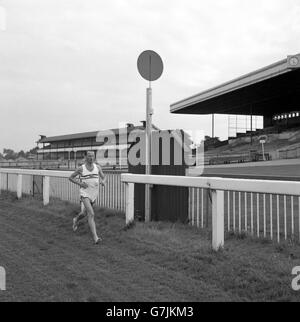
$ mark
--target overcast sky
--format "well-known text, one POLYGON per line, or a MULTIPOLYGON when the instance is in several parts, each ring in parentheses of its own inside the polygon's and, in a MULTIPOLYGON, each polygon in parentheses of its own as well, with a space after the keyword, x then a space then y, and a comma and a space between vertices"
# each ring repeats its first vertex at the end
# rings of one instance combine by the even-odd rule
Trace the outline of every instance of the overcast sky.
MULTIPOLYGON (((0 0, 0 151, 7 146, 17 150, 32 148, 40 133, 48 136, 105 129, 118 127, 120 122, 137 123, 145 118, 145 94, 147 83, 137 74, 136 61, 141 51, 148 49, 156 50, 164 60, 165 68, 162 78, 153 84, 154 123, 164 129, 168 128, 199 129, 211 134, 210 116, 178 116, 169 114, 170 104, 231 79, 282 59, 288 55, 300 52, 300 0, 292 0, 155 0, 0 0)), ((217 135, 224 137, 227 133, 227 118, 217 117, 217 135)))

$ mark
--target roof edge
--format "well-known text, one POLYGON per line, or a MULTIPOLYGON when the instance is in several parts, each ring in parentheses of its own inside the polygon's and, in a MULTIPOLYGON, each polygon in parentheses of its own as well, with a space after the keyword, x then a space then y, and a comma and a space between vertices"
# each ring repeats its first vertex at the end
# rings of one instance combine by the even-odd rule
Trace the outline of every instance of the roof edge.
POLYGON ((182 109, 187 107, 215 97, 250 85, 270 78, 276 76, 286 73, 290 71, 288 64, 288 58, 287 58, 247 74, 241 76, 232 80, 221 84, 204 91, 197 94, 176 102, 170 105, 170 109, 171 113, 175 113, 182 109))

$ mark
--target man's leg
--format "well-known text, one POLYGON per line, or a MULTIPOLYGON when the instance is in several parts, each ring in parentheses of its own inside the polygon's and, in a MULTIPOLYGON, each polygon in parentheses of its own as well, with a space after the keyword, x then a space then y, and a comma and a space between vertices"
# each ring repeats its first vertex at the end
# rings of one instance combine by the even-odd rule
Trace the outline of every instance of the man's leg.
POLYGON ((81 220, 85 218, 87 216, 87 212, 85 207, 83 201, 81 201, 81 211, 76 217, 77 224, 80 220, 81 220))
POLYGON ((86 211, 87 211, 88 221, 91 232, 93 236, 94 242, 96 243, 100 240, 97 234, 95 221, 94 218, 94 212, 90 199, 86 198, 83 198, 82 200, 84 204, 86 211))
POLYGON ((76 232, 78 228, 78 224, 80 220, 84 219, 87 215, 87 212, 85 207, 82 201, 81 202, 81 211, 73 220, 73 231, 76 232))

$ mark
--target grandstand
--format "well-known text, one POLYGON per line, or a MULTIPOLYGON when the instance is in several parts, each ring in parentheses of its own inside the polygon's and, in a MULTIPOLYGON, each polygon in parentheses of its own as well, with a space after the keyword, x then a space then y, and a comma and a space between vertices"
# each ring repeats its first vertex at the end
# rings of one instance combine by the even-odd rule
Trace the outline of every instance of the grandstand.
POLYGON ((222 142, 214 138, 207 138, 205 146, 206 153, 205 158, 206 164, 222 164, 269 160, 285 158, 296 158, 300 157, 300 63, 300 54, 289 56, 285 59, 263 68, 178 102, 171 105, 171 113, 182 114, 196 114, 200 115, 217 114, 232 116, 243 115, 246 119, 245 133, 236 132, 234 137, 229 136, 228 140, 222 142), (260 130, 253 122, 258 116, 263 117, 263 125, 260 130), (263 154, 261 140, 264 135, 264 143, 265 154, 263 154), (247 116, 250 121, 250 127, 248 127, 247 116))
POLYGON ((207 164, 222 164, 238 162, 237 163, 245 162, 277 160, 278 159, 296 158, 300 157, 300 126, 284 129, 279 128, 275 126, 275 127, 256 131, 250 136, 249 134, 241 135, 233 139, 233 138, 222 142, 218 142, 215 146, 210 146, 206 151, 206 156, 207 164), (264 152, 265 159, 263 158, 262 147, 260 140, 261 136, 266 136, 267 139, 264 145, 264 152))
MULTIPOLYGON (((38 154, 38 162, 34 162, 41 165, 39 167, 69 169, 74 169, 83 162, 85 153, 90 150, 96 152, 102 150, 105 152, 105 164, 101 164, 106 167, 114 167, 127 168, 127 153, 130 147, 128 143, 128 137, 132 131, 144 131, 146 126, 146 122, 142 120, 142 125, 139 126, 129 123, 123 128, 112 129, 99 131, 80 133, 49 137, 43 136, 36 142, 40 147, 37 152, 38 154), (110 159, 108 157, 108 150, 114 150, 116 158, 110 159), (96 138, 101 135, 105 140, 103 141, 96 138)), ((154 124, 153 126, 153 130, 160 130, 154 124)))

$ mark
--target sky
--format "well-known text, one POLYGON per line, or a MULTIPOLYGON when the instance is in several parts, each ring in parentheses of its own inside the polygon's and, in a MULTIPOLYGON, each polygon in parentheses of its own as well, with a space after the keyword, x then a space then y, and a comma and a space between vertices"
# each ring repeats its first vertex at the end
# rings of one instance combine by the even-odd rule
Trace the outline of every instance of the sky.
MULTIPOLYGON (((48 136, 100 130, 118 127, 122 123, 138 123, 145 119, 146 91, 148 84, 137 72, 137 58, 143 50, 153 50, 160 54, 164 62, 164 72, 161 78, 153 83, 154 124, 163 129, 175 129, 180 128, 191 131, 201 130, 207 135, 211 135, 211 116, 170 115, 170 104, 232 79, 285 58, 291 54, 300 53, 300 0, 164 0, 0 0, 0 152, 5 148, 28 150, 34 146, 40 134, 48 136)), ((228 117, 216 116, 216 135, 225 138, 228 132, 228 117)))

